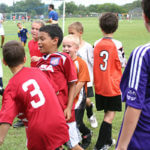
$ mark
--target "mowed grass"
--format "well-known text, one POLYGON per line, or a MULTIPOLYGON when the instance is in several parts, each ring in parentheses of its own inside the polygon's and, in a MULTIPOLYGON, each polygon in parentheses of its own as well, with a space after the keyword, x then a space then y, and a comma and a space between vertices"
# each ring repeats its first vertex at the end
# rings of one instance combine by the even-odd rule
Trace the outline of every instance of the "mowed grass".
MULTIPOLYGON (((138 20, 128 21, 124 20, 119 22, 119 27, 115 34, 114 33, 114 38, 120 40, 123 44, 123 45, 127 59, 128 58, 133 49, 139 45, 149 42, 149 35, 144 26, 143 20, 138 20)), ((68 18, 64 21, 66 22, 65 29, 65 35, 67 35, 67 29, 68 25, 75 21, 79 21, 83 24, 84 28, 84 30, 83 39, 87 41, 93 45, 95 41, 102 37, 102 34, 99 28, 98 22, 98 18, 68 18)), ((0 148, 0 150, 27 150, 26 147, 26 143, 25 128, 23 127, 24 128, 15 129, 11 127, 8 133, 4 143, 0 148)), ((103 112, 97 112, 94 106, 94 112, 97 118, 99 125, 99 127, 95 129, 91 128, 86 116, 84 117, 85 123, 93 132, 92 142, 87 150, 92 150, 96 142, 97 137, 99 132, 99 128, 101 123, 103 119, 103 112)), ((5 38, 5 42, 9 41, 10 40, 18 40, 17 34, 17 30, 18 30, 15 22, 6 22, 8 21, 4 22, 4 26, 6 35, 5 38)), ((115 118, 113 122, 112 136, 117 140, 117 139, 121 124, 124 110, 124 103, 123 105, 123 111, 121 112, 117 112, 115 118)), ((4 77, 3 76, 4 87, 6 86, 9 80, 12 76, 12 74, 8 68, 9 67, 7 67, 3 65, 4 77)), ((27 58, 26 66, 29 66, 30 62, 29 51, 27 46, 25 47, 27 58)), ((30 32, 31 26, 31 22, 27 22, 23 24, 30 32)), ((2 58, 2 49, 0 49, 0 58, 2 58)), ((60 26, 62 26, 62 20, 60 20, 60 26)), ((112 147, 111 150, 115 149, 116 148, 112 147)), ((61 52, 61 47, 59 49, 61 52)), ((0 101, 0 106, 1 104, 1 99, 0 101)), ((31 39, 31 35, 30 38, 28 41, 31 39)), ((93 100, 94 103, 94 97, 92 100, 93 100)))

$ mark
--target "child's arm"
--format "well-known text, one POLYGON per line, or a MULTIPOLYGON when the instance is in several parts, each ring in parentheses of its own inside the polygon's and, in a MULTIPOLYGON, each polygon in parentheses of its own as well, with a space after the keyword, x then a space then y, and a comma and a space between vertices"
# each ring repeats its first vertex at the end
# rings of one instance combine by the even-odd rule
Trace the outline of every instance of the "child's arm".
POLYGON ((85 84, 85 82, 78 82, 76 86, 75 92, 75 96, 73 97, 76 97, 78 95, 82 88, 85 84))
POLYGON ((139 119, 141 111, 140 109, 136 109, 132 107, 128 106, 125 114, 124 119, 123 126, 120 138, 118 144, 118 146, 116 150, 127 150, 127 148, 132 136, 137 125, 137 123, 139 119))
POLYGON ((67 121, 69 121, 71 117, 71 112, 74 99, 74 96, 76 87, 75 82, 69 82, 68 88, 69 86, 68 98, 68 102, 67 107, 64 111, 64 114, 67 121))
POLYGON ((4 123, 0 125, 0 145, 2 145, 7 134, 9 127, 10 129, 10 124, 6 123, 4 123))

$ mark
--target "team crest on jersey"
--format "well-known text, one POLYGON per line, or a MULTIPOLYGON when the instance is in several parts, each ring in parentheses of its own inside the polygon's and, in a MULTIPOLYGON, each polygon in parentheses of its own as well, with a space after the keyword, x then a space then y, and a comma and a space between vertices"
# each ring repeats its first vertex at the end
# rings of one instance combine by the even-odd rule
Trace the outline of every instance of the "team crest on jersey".
POLYGON ((58 57, 53 57, 52 59, 51 57, 50 63, 51 65, 56 66, 59 64, 60 58, 58 57))
POLYGON ((136 91, 134 89, 130 89, 127 93, 127 99, 131 101, 135 101, 137 97, 136 91))

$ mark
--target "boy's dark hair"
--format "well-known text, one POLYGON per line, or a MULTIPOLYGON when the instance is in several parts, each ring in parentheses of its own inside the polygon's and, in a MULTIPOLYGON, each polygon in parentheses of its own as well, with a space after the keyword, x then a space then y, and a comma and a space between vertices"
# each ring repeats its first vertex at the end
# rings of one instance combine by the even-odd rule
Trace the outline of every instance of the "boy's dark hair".
POLYGON ((23 63, 24 63, 25 52, 24 48, 21 43, 22 42, 20 42, 14 40, 7 42, 3 47, 3 58, 5 62, 6 62, 9 67, 15 67, 23 63))
POLYGON ((54 9, 54 5, 52 4, 50 4, 49 7, 50 8, 54 9))
POLYGON ((63 33, 61 29, 58 25, 47 25, 42 27, 39 29, 39 32, 43 32, 47 33, 53 40, 56 36, 58 39, 57 47, 59 47, 60 46, 63 39, 63 33))
POLYGON ((114 33, 118 27, 118 17, 114 14, 110 12, 106 13, 102 14, 102 15, 99 20, 99 25, 102 30, 107 34, 112 33, 114 33))
MULTIPOLYGON (((148 19, 150 20, 150 0, 142 0, 142 6, 144 14, 146 15, 148 19)), ((150 21, 149 21, 149 22, 150 22, 150 21)))

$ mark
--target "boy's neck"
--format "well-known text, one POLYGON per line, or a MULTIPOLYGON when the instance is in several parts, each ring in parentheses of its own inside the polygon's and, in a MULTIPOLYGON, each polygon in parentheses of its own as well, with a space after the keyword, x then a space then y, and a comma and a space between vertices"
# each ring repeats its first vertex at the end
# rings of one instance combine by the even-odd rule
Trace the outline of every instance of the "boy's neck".
POLYGON ((74 55, 72 58, 73 62, 77 57, 77 55, 74 55))
POLYGON ((15 67, 10 67, 11 72, 15 75, 17 73, 24 67, 24 63, 22 64, 21 64, 15 67))
POLYGON ((113 33, 107 34, 103 32, 104 37, 108 37, 112 38, 113 37, 113 33))

